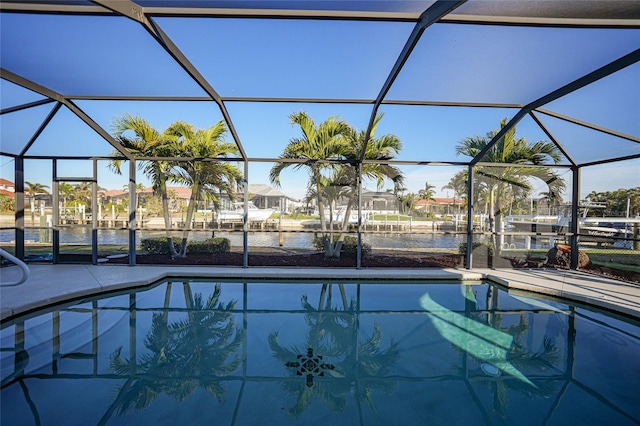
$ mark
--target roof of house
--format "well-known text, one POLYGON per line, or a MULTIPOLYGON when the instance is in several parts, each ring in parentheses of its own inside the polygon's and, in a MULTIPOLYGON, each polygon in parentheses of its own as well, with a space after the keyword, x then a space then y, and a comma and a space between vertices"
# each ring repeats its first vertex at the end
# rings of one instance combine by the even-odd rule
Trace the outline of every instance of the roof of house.
POLYGON ((277 189, 273 188, 266 184, 248 184, 248 190, 250 194, 262 196, 267 197, 278 197, 287 198, 292 200, 295 199, 287 195, 281 191, 277 189))
POLYGON ((463 204, 464 200, 456 198, 448 198, 444 197, 446 198, 434 198, 427 200, 421 199, 417 201, 416 205, 444 205, 463 204))
MULTIPOLYGON (((167 186, 167 189, 170 194, 173 190, 177 194, 178 198, 184 199, 188 199, 191 195, 191 189, 189 188, 177 186, 167 186)), ((105 190, 99 192, 108 197, 117 197, 128 196, 128 191, 114 189, 110 190, 105 190)), ((153 188, 149 187, 142 190, 137 191, 137 194, 149 194, 149 195, 153 193, 153 188)))
POLYGON ((396 196, 394 193, 385 191, 375 191, 363 189, 362 192, 362 196, 364 197, 368 197, 375 198, 373 197, 384 198, 396 198, 396 196))

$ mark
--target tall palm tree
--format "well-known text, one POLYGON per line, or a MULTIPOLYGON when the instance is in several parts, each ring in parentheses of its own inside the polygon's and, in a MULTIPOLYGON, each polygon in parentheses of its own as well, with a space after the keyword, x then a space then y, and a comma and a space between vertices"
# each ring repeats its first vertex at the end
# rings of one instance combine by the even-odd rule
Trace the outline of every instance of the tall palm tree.
POLYGON ((295 159, 300 160, 311 160, 299 163, 285 162, 277 162, 271 168, 269 177, 272 184, 277 187, 281 187, 280 176, 285 169, 292 167, 296 170, 305 167, 309 170, 309 187, 316 195, 320 219, 321 231, 326 234, 328 228, 326 219, 323 192, 323 175, 330 174, 334 168, 333 164, 318 162, 313 160, 342 160, 347 147, 343 138, 351 128, 346 122, 335 117, 331 117, 318 125, 314 121, 306 112, 299 112, 289 115, 291 123, 299 125, 302 132, 302 136, 292 138, 279 158, 285 160, 295 159))
MULTIPOLYGON (((533 189, 528 179, 535 178, 542 180, 550 190, 561 194, 566 185, 563 179, 551 169, 546 167, 529 167, 552 163, 557 164, 561 159, 561 153, 557 146, 551 142, 541 141, 530 143, 524 138, 516 138, 516 129, 514 125, 485 155, 481 161, 492 163, 508 163, 514 165, 507 167, 498 167, 482 166, 476 167, 474 174, 478 186, 485 185, 489 194, 489 216, 492 231, 500 230, 501 216, 503 206, 502 201, 516 192, 522 196, 528 196, 533 189)), ((456 147, 456 154, 474 157, 482 151, 500 130, 495 130, 490 132, 484 137, 477 136, 464 138, 456 147)), ((500 124, 501 129, 506 125, 507 120, 503 119, 500 124)))
MULTIPOLYGON (((61 182, 58 186, 58 191, 63 201, 63 210, 66 206, 67 208, 67 203, 69 199, 73 197, 74 191, 74 186, 66 182, 61 182)), ((65 209, 65 213, 66 215, 66 211, 65 209)))
POLYGON ((27 187, 25 191, 29 196, 31 208, 31 221, 33 226, 35 219, 35 199, 38 194, 50 194, 45 188, 49 188, 49 186, 38 183, 32 183, 28 181, 25 181, 25 184, 27 187))
POLYGON ((427 182, 425 182, 425 186, 424 188, 419 190, 418 194, 421 199, 425 201, 425 213, 427 208, 427 204, 426 203, 430 200, 436 201, 434 200, 435 192, 432 190, 436 188, 435 185, 430 184, 427 182))
MULTIPOLYGON (((351 211, 357 202, 358 179, 375 182, 378 190, 382 188, 386 180, 390 180, 395 187, 404 185, 404 176, 398 168, 384 162, 394 158, 402 149, 401 141, 396 135, 390 134, 374 137, 379 123, 385 114, 378 114, 375 118, 368 141, 366 141, 366 131, 358 130, 350 126, 345 136, 346 150, 343 155, 350 162, 343 164, 336 165, 335 180, 340 184, 348 188, 346 210, 341 229, 347 231, 351 211), (368 162, 362 163, 360 172, 357 166, 366 143, 363 159, 368 162)), ((334 242, 332 256, 339 257, 345 234, 340 234, 334 242)))
MULTIPOLYGON (((177 257, 186 257, 188 238, 188 230, 191 229, 193 216, 197 202, 201 199, 212 201, 217 208, 219 201, 217 194, 226 193, 232 201, 235 197, 235 190, 238 184, 242 182, 243 174, 238 168, 226 161, 206 161, 193 160, 178 163, 176 170, 170 177, 171 181, 185 185, 191 188, 191 193, 187 208, 183 238, 180 252, 177 257)), ((179 152, 179 156, 198 158, 224 158, 238 153, 237 146, 233 143, 224 142, 224 136, 227 130, 226 124, 222 120, 210 128, 196 130, 192 125, 182 122, 176 122, 167 129, 167 133, 177 138, 179 152)))
MULTIPOLYGON (((139 157, 172 157, 175 152, 175 140, 166 131, 161 133, 155 129, 143 118, 129 114, 125 114, 113 122, 112 127, 116 141, 132 154, 139 157), (129 132, 134 134, 133 139, 128 136, 129 132)), ((172 258, 177 256, 170 230, 172 226, 167 190, 167 178, 174 164, 167 161, 158 160, 156 161, 141 161, 138 166, 151 181, 154 192, 159 195, 162 201, 163 213, 169 248, 172 258)), ((121 175, 122 160, 115 159, 109 162, 109 168, 121 175)), ((121 154, 116 151, 111 155, 117 158, 121 154)))
POLYGON ((309 167, 311 192, 316 194, 325 249, 325 256, 331 258, 339 258, 345 234, 333 234, 328 231, 325 212, 325 200, 327 196, 327 189, 333 187, 340 188, 341 196, 345 199, 346 209, 341 225, 341 230, 345 231, 348 227, 350 215, 357 199, 358 179, 374 180, 380 189, 385 179, 391 179, 395 185, 401 185, 403 178, 402 174, 396 167, 383 163, 392 158, 401 150, 400 140, 394 135, 385 135, 377 138, 373 137, 382 115, 376 117, 364 154, 364 160, 375 160, 371 163, 362 163, 361 172, 358 167, 365 143, 365 132, 356 130, 343 121, 332 116, 317 127, 313 121, 304 111, 290 116, 292 122, 299 125, 303 133, 302 138, 293 138, 287 146, 280 158, 284 159, 333 160, 343 160, 343 162, 330 164, 313 162, 301 163, 280 162, 273 166, 270 173, 270 181, 275 185, 280 186, 280 173, 286 168, 292 166, 299 168, 303 166, 309 167))
POLYGON ((421 198, 422 199, 427 201, 429 200, 433 200, 434 198, 435 192, 432 190, 437 187, 436 186, 428 183, 429 182, 425 182, 425 186, 424 188, 419 190, 418 193, 421 198))

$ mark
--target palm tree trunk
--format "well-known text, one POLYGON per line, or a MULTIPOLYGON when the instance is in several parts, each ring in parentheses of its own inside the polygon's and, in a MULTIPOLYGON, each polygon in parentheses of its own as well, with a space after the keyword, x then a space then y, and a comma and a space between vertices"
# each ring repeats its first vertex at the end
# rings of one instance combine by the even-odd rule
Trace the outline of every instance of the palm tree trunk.
POLYGON ((163 212, 168 244, 170 255, 173 260, 178 254, 175 249, 173 238, 171 234, 171 230, 172 225, 170 213, 168 197, 166 184, 166 180, 163 174, 161 174, 161 177, 158 183, 158 190, 159 190, 162 202, 163 212))
POLYGON ((196 202, 197 195, 199 191, 199 184, 197 179, 194 179, 192 190, 188 204, 186 217, 184 227, 181 250, 177 257, 183 258, 186 257, 187 253, 188 238, 189 232, 192 228, 192 221, 194 213, 196 202))
POLYGON ((494 249, 494 253, 499 256, 500 256, 502 248, 503 236, 496 234, 503 231, 502 221, 501 204, 500 199, 501 195, 499 190, 498 193, 492 201, 492 214, 493 218, 492 221, 493 225, 492 236, 494 249))
MULTIPOLYGON (((322 187, 320 181, 320 177, 318 173, 314 173, 314 178, 316 182, 316 189, 317 197, 318 209, 320 216, 321 231, 323 240, 325 253, 325 257, 333 257, 333 248, 331 240, 331 234, 326 232, 327 230, 327 226, 325 214, 324 215, 325 209, 323 200, 322 187)), ((330 215, 329 225, 332 226, 332 218, 330 215)))
MULTIPOLYGON (((353 209, 353 204, 355 200, 355 195, 351 195, 348 200, 347 205, 345 212, 345 216, 342 221, 341 228, 345 233, 348 229, 350 216, 353 209)), ((339 258, 341 253, 341 251, 344 241, 345 234, 341 233, 338 237, 334 244, 334 257, 339 258)))
POLYGON ((318 209, 320 216, 321 231, 326 231, 327 229, 326 219, 324 213, 324 204, 322 194, 322 187, 321 185, 318 181, 316 184, 317 199, 318 209))

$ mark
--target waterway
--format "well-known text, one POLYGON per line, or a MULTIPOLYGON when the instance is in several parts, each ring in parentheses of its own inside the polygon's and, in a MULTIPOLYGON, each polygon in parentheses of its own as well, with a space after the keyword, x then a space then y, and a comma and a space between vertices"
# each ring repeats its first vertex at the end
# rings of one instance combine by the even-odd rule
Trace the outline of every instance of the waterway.
MULTIPOLYGON (((362 234, 362 241, 374 248, 389 248, 432 249, 436 248, 451 249, 457 249, 460 244, 466 241, 466 234, 435 234, 427 233, 419 234, 415 233, 407 234, 387 233, 389 234, 362 234)), ((266 247, 274 247, 278 246, 296 248, 306 248, 313 247, 314 232, 283 232, 282 236, 277 232, 258 232, 250 231, 247 236, 249 246, 266 247)), ((64 229, 60 231, 60 244, 68 244, 91 245, 91 229, 85 227, 64 229)), ((98 230, 98 245, 128 245, 128 230, 98 230)), ((26 229, 25 234, 25 242, 30 243, 50 243, 52 238, 51 231, 26 229)), ((243 232, 216 231, 213 236, 228 238, 232 246, 243 246, 243 232)), ((166 236, 164 231, 139 230, 135 233, 138 242, 145 238, 166 236)), ((194 241, 203 240, 212 236, 212 230, 195 230, 190 233, 190 240, 194 241)), ((13 230, 0 230, 0 242, 7 243, 15 240, 15 234, 13 230)), ((174 237, 182 236, 182 232, 173 232, 174 237)))

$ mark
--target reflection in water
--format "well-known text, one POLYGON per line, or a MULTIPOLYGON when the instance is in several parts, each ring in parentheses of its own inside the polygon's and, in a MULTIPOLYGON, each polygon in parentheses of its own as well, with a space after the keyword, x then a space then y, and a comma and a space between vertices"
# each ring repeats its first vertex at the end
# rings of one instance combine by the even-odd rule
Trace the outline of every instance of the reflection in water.
POLYGON ((216 285, 214 293, 205 301, 199 292, 192 296, 189 282, 184 282, 184 288, 187 316, 180 320, 169 323, 167 313, 154 313, 150 330, 144 342, 148 352, 136 360, 121 357, 122 346, 110 356, 110 366, 114 373, 130 378, 119 390, 114 406, 121 415, 132 409, 142 409, 149 405, 161 394, 165 394, 179 402, 186 400, 197 388, 202 388, 216 397, 219 401, 223 401, 225 390, 221 385, 218 378, 231 374, 241 366, 241 359, 238 351, 242 343, 243 332, 241 328, 236 328, 232 312, 237 302, 229 302, 226 306, 219 300, 221 293, 220 284, 216 285))
MULTIPOLYGON (((306 340, 302 347, 312 348, 330 367, 321 370, 323 380, 312 381, 313 386, 309 386, 309 379, 302 381, 286 381, 282 383, 283 390, 296 397, 296 404, 288 410, 289 415, 300 417, 315 397, 328 409, 341 412, 345 410, 348 396, 355 394, 359 403, 365 402, 372 411, 376 411, 372 397, 375 390, 389 395, 393 392, 395 385, 392 381, 358 380, 362 378, 376 378, 386 376, 400 355, 397 344, 393 342, 386 348, 380 348, 383 335, 380 325, 375 324, 372 336, 364 341, 360 341, 357 326, 358 310, 355 298, 348 302, 343 284, 337 284, 342 300, 342 309, 332 308, 333 284, 323 284, 317 309, 309 303, 307 295, 301 297, 302 307, 306 311, 305 320, 308 328, 306 340)), ((302 357, 305 352, 298 347, 284 348, 278 342, 278 332, 272 332, 268 338, 269 345, 275 357, 288 366, 302 357)), ((298 371, 289 373, 296 376, 298 371)))
POLYGON ((313 387, 313 380, 314 376, 320 377, 324 376, 325 371, 332 370, 336 367, 334 365, 323 362, 323 356, 314 354, 313 348, 309 347, 306 355, 298 354, 295 361, 290 361, 285 363, 286 366, 295 368, 296 375, 305 376, 306 378, 306 387, 313 387))
POLYGON ((431 314, 430 318, 436 328, 442 336, 459 348, 479 359, 488 363, 530 385, 536 387, 529 379, 510 363, 506 356, 513 343, 513 337, 509 334, 446 309, 432 300, 427 293, 420 300, 423 308, 431 314))
POLYGON ((290 283, 186 282, 182 281, 93 298, 1 323, 1 424, 203 424, 255 425, 267 418, 271 424, 311 424, 323 421, 334 424, 573 424, 605 419, 612 424, 639 424, 640 362, 640 331, 637 321, 612 317, 555 300, 512 296, 487 284, 386 283, 362 284, 356 282, 343 284, 290 283), (320 288, 319 295, 310 296, 310 288, 320 288))
MULTIPOLYGON (((544 379, 533 383, 524 373, 539 373, 547 371, 555 365, 560 356, 553 338, 544 337, 540 352, 531 353, 522 342, 522 336, 527 334, 529 328, 527 318, 521 313, 518 324, 502 327, 502 315, 493 313, 489 309, 487 314, 471 313, 468 317, 447 309, 434 301, 426 292, 420 299, 421 306, 430 314, 429 318, 440 334, 458 348, 484 363, 481 368, 488 376, 499 377, 501 371, 517 379, 513 381, 503 378, 486 381, 493 396, 493 412, 502 417, 506 414, 507 388, 520 392, 530 398, 547 398, 556 393, 557 385, 544 379)), ((497 291, 489 289, 487 293, 488 304, 497 307, 497 291)), ((464 286, 465 298, 469 301, 476 302, 469 286, 464 286)))

